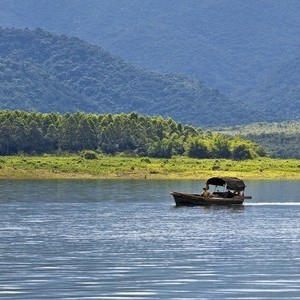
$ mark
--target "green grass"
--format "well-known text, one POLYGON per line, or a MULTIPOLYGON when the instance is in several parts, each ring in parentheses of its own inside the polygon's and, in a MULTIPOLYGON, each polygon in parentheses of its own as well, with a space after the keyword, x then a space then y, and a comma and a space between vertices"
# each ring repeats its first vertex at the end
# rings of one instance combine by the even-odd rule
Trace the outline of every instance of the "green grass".
POLYGON ((75 155, 73 156, 36 156, 32 157, 20 156, 14 156, 0 157, 0 179, 40 179, 63 178, 130 178, 139 179, 143 178, 152 179, 205 179, 211 176, 235 176, 243 178, 264 179, 300 179, 300 160, 290 159, 278 159, 262 158, 253 160, 237 161, 222 159, 194 159, 183 157, 176 157, 168 159, 141 158, 100 156, 95 160, 88 160, 75 155))

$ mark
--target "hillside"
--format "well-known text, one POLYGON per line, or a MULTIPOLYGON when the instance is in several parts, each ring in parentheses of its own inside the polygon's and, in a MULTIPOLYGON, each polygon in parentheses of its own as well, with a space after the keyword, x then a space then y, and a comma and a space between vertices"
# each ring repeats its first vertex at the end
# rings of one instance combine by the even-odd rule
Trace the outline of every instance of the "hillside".
POLYGON ((171 72, 188 74, 207 83, 208 85, 228 94, 253 85, 259 82, 260 78, 272 70, 276 65, 292 58, 300 46, 300 2, 296 0, 281 1, 267 0, 253 0, 249 1, 231 0, 181 0, 147 1, 133 0, 129 1, 121 0, 71 0, 25 0, 1 0, 0 13, 0 26, 23 28, 34 28, 39 27, 54 32, 77 36, 87 41, 100 45, 136 65, 160 72, 171 72))
POLYGON ((264 110, 268 110, 268 113, 276 116, 277 120, 300 120, 300 53, 296 57, 286 62, 281 64, 271 72, 262 78, 259 84, 250 89, 245 90, 237 93, 237 97, 250 105, 253 105, 264 110))
POLYGON ((239 102, 229 99, 216 90, 208 88, 201 82, 188 77, 171 74, 165 75, 143 70, 135 67, 112 55, 102 48, 87 43, 77 38, 70 38, 64 35, 55 35, 39 29, 35 30, 0 29, 0 75, 1 79, 0 100, 0 109, 20 109, 29 111, 52 112, 72 112, 77 111, 101 113, 115 113, 136 111, 143 114, 169 116, 181 122, 205 126, 224 124, 232 125, 252 122, 262 120, 265 116, 239 102))
POLYGON ((76 111, 84 107, 86 111, 92 111, 97 108, 93 103, 83 96, 78 94, 68 87, 58 81, 41 68, 30 63, 23 61, 11 59, 0 59, 0 105, 1 109, 21 109, 27 111, 76 111))

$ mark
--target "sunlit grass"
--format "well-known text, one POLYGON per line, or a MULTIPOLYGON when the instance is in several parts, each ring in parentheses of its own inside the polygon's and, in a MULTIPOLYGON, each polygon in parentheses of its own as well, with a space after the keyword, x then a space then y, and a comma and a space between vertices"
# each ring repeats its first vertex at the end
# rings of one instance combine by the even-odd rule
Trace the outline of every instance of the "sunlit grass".
POLYGON ((99 156, 98 159, 92 160, 85 159, 78 155, 72 156, 16 156, 0 157, 0 178, 5 179, 14 178, 23 179, 77 178, 122 178, 173 179, 204 179, 211 176, 235 176, 243 178, 264 179, 300 179, 300 160, 290 159, 276 159, 262 158, 253 160, 237 161, 222 159, 193 159, 185 157, 175 157, 171 159, 142 158, 99 156))

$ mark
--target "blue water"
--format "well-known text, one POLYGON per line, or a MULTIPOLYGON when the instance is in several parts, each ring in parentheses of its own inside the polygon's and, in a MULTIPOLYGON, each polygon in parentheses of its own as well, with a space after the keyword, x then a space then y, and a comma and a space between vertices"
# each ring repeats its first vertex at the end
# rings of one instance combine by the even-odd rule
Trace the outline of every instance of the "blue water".
POLYGON ((204 183, 196 181, 130 181, 97 180, 93 181, 0 181, 0 299, 300 299, 300 212, 299 181, 246 181, 248 194, 253 196, 253 200, 246 200, 243 207, 175 207, 169 191, 199 192, 204 183))

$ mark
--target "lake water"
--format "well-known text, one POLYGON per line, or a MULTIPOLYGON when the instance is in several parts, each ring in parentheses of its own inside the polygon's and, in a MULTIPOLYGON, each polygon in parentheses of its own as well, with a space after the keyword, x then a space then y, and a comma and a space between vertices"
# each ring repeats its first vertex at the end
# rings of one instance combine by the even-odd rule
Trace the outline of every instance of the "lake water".
POLYGON ((170 191, 199 192, 204 183, 196 181, 133 181, 95 180, 91 181, 0 181, 0 299, 7 299, 287 299, 300 299, 300 181, 247 181, 247 190, 253 197, 240 207, 175 207, 170 191))

